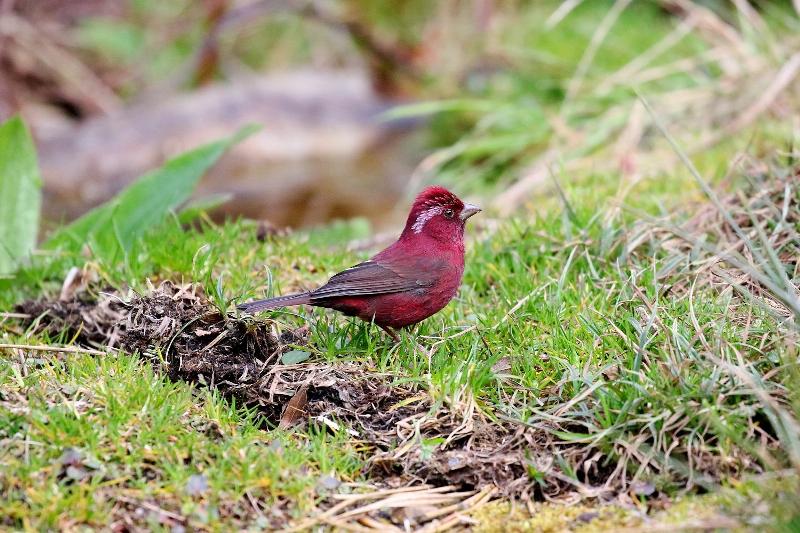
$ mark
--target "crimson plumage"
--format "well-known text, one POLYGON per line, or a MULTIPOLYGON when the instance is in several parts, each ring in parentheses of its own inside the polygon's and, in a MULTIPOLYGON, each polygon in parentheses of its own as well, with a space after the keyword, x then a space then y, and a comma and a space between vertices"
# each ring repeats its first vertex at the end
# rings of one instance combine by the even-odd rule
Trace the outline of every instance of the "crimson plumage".
POLYGON ((444 187, 433 186, 425 189, 415 199, 403 231, 397 241, 371 258, 331 277, 328 282, 315 290, 241 304, 238 309, 251 313, 288 306, 307 304, 336 310, 377 324, 396 338, 392 330, 416 324, 441 310, 457 293, 464 272, 464 227, 467 219, 481 210, 477 206, 466 204, 444 187))

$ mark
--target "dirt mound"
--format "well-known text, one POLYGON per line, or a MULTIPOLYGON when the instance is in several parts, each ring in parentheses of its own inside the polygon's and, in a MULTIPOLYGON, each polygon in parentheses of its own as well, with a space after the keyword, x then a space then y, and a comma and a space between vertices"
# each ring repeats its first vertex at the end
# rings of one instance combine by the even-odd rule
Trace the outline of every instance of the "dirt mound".
POLYGON ((393 376, 379 373, 365 364, 304 362, 297 364, 284 364, 284 354, 307 346, 310 334, 306 327, 276 335, 272 323, 222 314, 211 304, 198 286, 165 282, 145 296, 132 294, 125 297, 112 292, 82 292, 65 301, 32 301, 21 304, 17 311, 31 315, 30 324, 54 337, 60 335, 94 347, 113 347, 139 354, 171 378, 211 386, 249 406, 258 406, 267 423, 265 427, 301 428, 309 423, 323 425, 337 432, 343 428, 365 444, 370 455, 366 474, 384 486, 398 487, 412 483, 454 487, 463 490, 476 490, 492 485, 508 496, 531 495, 527 468, 530 449, 543 449, 531 428, 490 421, 475 408, 457 412, 451 407, 436 405, 426 393, 412 386, 393 383, 393 376))

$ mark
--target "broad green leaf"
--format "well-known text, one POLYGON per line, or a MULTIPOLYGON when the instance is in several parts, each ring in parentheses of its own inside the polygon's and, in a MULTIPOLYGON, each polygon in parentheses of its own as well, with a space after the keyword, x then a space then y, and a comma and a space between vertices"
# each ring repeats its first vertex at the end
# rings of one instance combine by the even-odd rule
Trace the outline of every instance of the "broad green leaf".
POLYGON ((46 243, 44 247, 78 251, 85 244, 89 244, 97 255, 106 259, 116 258, 117 254, 129 252, 139 237, 150 228, 162 222, 168 213, 176 210, 189 198, 203 174, 212 166, 227 149, 256 130, 252 127, 245 127, 233 137, 205 145, 176 157, 160 168, 139 178, 114 198, 56 232, 46 243))
POLYGON ((287 352, 282 355, 282 363, 286 365, 298 364, 305 361, 310 358, 310 353, 306 351, 298 350, 293 350, 288 352, 287 352))
POLYGON ((41 179, 38 168, 34 144, 24 123, 19 117, 15 117, 0 125, 0 275, 13 273, 20 261, 30 253, 36 244, 41 205, 41 179))

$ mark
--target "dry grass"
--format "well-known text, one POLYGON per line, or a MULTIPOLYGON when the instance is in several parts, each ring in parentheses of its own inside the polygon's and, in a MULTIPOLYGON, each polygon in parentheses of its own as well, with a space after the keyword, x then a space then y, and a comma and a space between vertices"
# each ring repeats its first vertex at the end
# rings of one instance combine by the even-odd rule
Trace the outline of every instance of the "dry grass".
MULTIPOLYGON (((766 22, 760 12, 752 8, 748 2, 734 1, 728 18, 698 3, 687 0, 661 0, 662 6, 679 18, 673 30, 617 71, 594 79, 590 74, 590 66, 599 46, 606 40, 620 11, 628 7, 629 2, 618 0, 597 29, 573 77, 568 84, 567 96, 558 114, 548 117, 553 134, 544 146, 532 146, 526 153, 527 165, 518 174, 515 182, 493 200, 493 206, 499 213, 508 214, 531 199, 531 194, 549 188, 551 173, 567 178, 587 173, 620 173, 619 194, 620 200, 641 180, 673 174, 679 159, 668 147, 653 137, 656 127, 635 95, 645 94, 668 128, 687 149, 688 155, 700 155, 721 143, 736 140, 746 144, 753 126, 773 118, 772 126, 783 123, 784 132, 797 128, 798 122, 785 118, 796 116, 800 105, 796 89, 800 72, 800 23, 789 16, 778 24, 766 22), (666 64, 657 60, 688 37, 698 39, 704 46, 693 56, 685 56, 666 64)), ((436 168, 442 154, 435 154, 419 168, 424 173, 436 168)))

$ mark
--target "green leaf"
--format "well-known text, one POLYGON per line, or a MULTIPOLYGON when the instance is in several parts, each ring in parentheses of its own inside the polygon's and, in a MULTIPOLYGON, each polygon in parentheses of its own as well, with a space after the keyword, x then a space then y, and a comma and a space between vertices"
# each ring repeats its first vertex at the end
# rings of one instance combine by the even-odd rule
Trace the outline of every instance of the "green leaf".
POLYGON ((574 432, 564 431, 553 431, 552 433, 557 436, 563 440, 568 441, 579 441, 588 439, 593 436, 590 434, 574 432))
POLYGON ((80 250, 84 244, 89 244, 97 255, 108 260, 113 259, 120 253, 128 253, 141 235, 150 228, 162 222, 169 212, 177 210, 189 198, 203 174, 214 164, 227 149, 257 129, 249 125, 232 137, 205 145, 176 157, 160 168, 139 178, 114 198, 56 232, 44 246, 51 249, 58 248, 75 252, 80 250))
POLYGON ((38 168, 35 147, 26 126, 19 117, 15 117, 0 125, 0 275, 12 273, 22 259, 32 251, 36 243, 41 205, 41 179, 38 168))
POLYGON ((282 363, 286 365, 297 364, 305 361, 310 358, 310 353, 306 351, 298 350, 293 350, 283 354, 282 359, 282 363))
POLYGON ((445 438, 441 437, 436 437, 434 438, 422 439, 420 449, 421 459, 425 461, 429 460, 433 455, 437 447, 445 442, 445 438))
POLYGON ((190 202, 183 208, 180 211, 177 218, 181 224, 188 224, 203 214, 213 210, 227 203, 233 199, 234 195, 230 193, 220 193, 206 196, 190 202))

